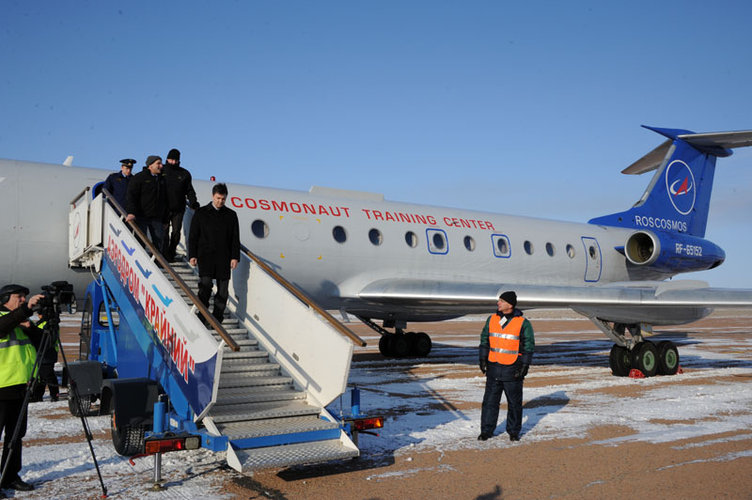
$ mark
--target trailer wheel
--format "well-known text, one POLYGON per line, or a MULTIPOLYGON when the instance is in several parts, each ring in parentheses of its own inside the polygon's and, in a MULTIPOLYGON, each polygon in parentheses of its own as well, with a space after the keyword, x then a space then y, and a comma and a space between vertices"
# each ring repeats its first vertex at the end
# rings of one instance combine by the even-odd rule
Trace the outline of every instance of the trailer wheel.
POLYGON ((68 402, 69 410, 72 416, 78 417, 83 416, 87 416, 91 414, 92 395, 86 395, 80 396, 80 406, 83 414, 79 412, 79 406, 77 403, 77 399, 73 393, 69 392, 68 402))
POLYGON ((143 452, 144 448, 144 438, 145 430, 143 426, 136 426, 126 425, 119 428, 115 426, 115 414, 113 413, 111 420, 111 434, 114 447, 117 453, 121 455, 130 457, 143 452))

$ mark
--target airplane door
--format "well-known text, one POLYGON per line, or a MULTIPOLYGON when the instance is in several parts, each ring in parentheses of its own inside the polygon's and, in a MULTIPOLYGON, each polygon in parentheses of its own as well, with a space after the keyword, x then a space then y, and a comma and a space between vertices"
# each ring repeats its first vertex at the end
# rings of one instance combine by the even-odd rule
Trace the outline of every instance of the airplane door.
POLYGON ((581 239, 584 247, 586 263, 584 281, 589 282, 597 282, 600 278, 602 270, 602 266, 601 249, 596 239, 588 237, 582 237, 581 239))

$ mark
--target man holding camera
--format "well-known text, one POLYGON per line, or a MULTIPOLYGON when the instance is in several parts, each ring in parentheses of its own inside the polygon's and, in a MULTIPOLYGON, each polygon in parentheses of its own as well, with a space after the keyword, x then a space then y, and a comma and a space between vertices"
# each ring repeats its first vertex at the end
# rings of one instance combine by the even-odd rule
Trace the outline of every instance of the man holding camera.
POLYGON ((42 331, 31 325, 28 319, 33 313, 32 309, 44 295, 35 295, 27 300, 29 289, 18 284, 9 284, 0 288, 0 429, 4 434, 4 440, 0 472, 4 469, 8 460, 8 468, 0 487, 24 491, 34 490, 34 486, 23 481, 19 475, 22 465, 21 440, 26 431, 26 421, 25 414, 11 458, 8 457, 16 425, 24 411, 23 405, 29 379, 31 378, 36 358, 36 347, 41 341, 42 331))

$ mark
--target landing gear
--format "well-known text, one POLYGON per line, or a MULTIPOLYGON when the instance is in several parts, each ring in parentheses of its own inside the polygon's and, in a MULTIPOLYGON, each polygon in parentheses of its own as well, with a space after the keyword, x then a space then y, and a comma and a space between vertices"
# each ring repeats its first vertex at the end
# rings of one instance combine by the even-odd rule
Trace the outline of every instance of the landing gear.
POLYGON ((641 371, 647 378, 655 375, 657 371, 657 348, 652 342, 644 341, 635 346, 631 351, 633 367, 641 371))
POLYGON ((627 376, 632 367, 632 362, 630 353, 626 347, 620 346, 615 344, 612 348, 609 357, 609 365, 614 376, 627 376))
POLYGON ((393 333, 383 333, 379 343, 379 350, 382 355, 386 357, 402 358, 405 357, 425 357, 431 352, 432 344, 430 337, 425 332, 409 332, 405 333, 400 331, 393 333))
POLYGON ((642 329, 651 330, 649 325, 630 324, 610 323, 595 317, 589 317, 615 344, 610 351, 609 360, 609 366, 614 376, 628 376, 632 368, 640 371, 647 377, 657 375, 675 375, 679 369, 679 354, 675 344, 670 341, 663 341, 658 344, 645 340, 642 335, 642 329))
POLYGON ((674 343, 669 341, 662 341, 657 345, 658 357, 658 373, 664 375, 673 375, 677 373, 679 369, 679 353, 674 343))
POLYGON ((359 317, 360 320, 382 335, 379 341, 379 351, 385 357, 403 358, 404 357, 427 357, 432 348, 432 342, 429 336, 423 332, 404 332, 402 328, 395 327, 395 332, 391 332, 373 322, 369 318, 359 317))

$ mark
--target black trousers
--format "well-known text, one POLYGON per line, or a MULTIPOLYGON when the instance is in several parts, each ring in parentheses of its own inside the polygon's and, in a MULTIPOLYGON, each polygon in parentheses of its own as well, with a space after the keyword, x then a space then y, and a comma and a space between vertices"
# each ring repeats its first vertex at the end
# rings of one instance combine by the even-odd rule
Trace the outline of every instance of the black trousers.
POLYGON ((136 223, 137 225, 147 237, 149 237, 155 248, 160 252, 164 252, 165 231, 166 233, 165 223, 158 219, 148 218, 137 218, 136 223))
MULTIPOLYGON (((228 297, 228 293, 229 279, 223 280, 217 280, 217 292, 214 298, 214 306, 212 314, 221 324, 228 297)), ((198 297, 204 305, 208 308, 211 295, 213 278, 208 276, 200 276, 198 297)))
POLYGON ((519 436, 521 430, 522 418, 523 384, 523 380, 503 380, 497 368, 501 366, 496 363, 488 363, 487 376, 485 391, 482 404, 481 421, 481 433, 491 435, 496 428, 498 420, 500 402, 502 393, 506 395, 507 407, 506 432, 515 436, 519 436))
POLYGON ((167 260, 170 261, 174 260, 177 248, 180 241, 183 221, 184 211, 176 213, 171 213, 166 228, 166 233, 170 234, 168 238, 166 234, 165 248, 163 253, 167 260))
MULTIPOLYGON (((13 399, 11 400, 0 400, 0 429, 4 436, 2 458, 0 465, 0 473, 8 460, 8 453, 11 447, 11 442, 15 428, 20 416, 23 405, 23 399, 13 399)), ((11 455, 4 483, 5 485, 20 478, 19 473, 22 467, 22 445, 21 438, 25 436, 27 424, 26 417, 24 417, 19 435, 14 447, 12 457, 11 455)))

